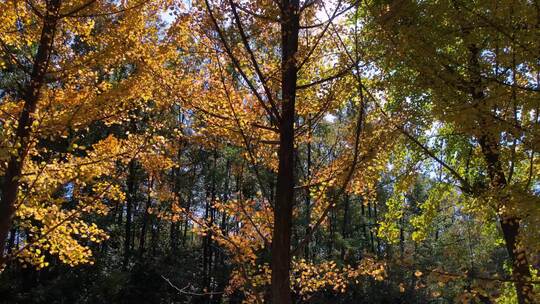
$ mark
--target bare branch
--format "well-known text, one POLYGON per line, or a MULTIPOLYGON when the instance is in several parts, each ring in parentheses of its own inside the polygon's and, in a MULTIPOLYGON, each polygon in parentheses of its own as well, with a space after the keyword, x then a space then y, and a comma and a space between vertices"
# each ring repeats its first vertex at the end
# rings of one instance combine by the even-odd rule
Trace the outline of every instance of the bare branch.
POLYGON ((318 23, 310 25, 301 25, 300 28, 303 29, 311 29, 323 26, 324 25, 326 25, 336 18, 350 10, 352 8, 356 6, 360 3, 361 0, 357 0, 339 12, 335 13, 335 16, 330 19, 330 17, 328 20, 318 23))
POLYGON ((339 0, 339 1, 333 15, 328 22, 322 31, 318 36, 313 47, 309 50, 307 55, 306 56, 298 66, 297 69, 299 72, 302 68, 307 62, 311 57, 314 52, 317 48, 319 44, 326 32, 331 22, 336 16, 336 14, 339 9, 341 5, 341 0, 339 0))
POLYGON ((254 12, 238 4, 234 3, 234 7, 235 6, 240 10, 245 13, 254 17, 257 18, 273 22, 277 23, 281 22, 279 19, 270 17, 271 16, 262 15, 254 12))
POLYGON ((326 78, 320 79, 310 83, 302 85, 297 86, 297 89, 300 90, 306 89, 317 85, 323 84, 323 83, 337 79, 349 73, 351 70, 356 65, 351 65, 353 66, 349 66, 335 74, 326 78))
POLYGON ((246 34, 243 27, 239 16, 236 9, 236 6, 232 0, 229 0, 230 5, 236 22, 235 22, 239 31, 244 47, 248 53, 250 57, 251 61, 256 73, 261 81, 264 90, 270 104, 270 108, 273 112, 276 117, 279 117, 279 111, 276 105, 273 101, 273 97, 272 93, 267 84, 265 76, 261 70, 259 65, 251 48, 246 34))
POLYGON ((251 81, 241 67, 239 60, 234 55, 217 21, 214 15, 209 2, 205 0, 206 7, 215 29, 219 36, 225 50, 232 62, 236 69, 240 74, 246 83, 261 105, 265 110, 269 116, 271 121, 274 125, 278 125, 279 120, 279 116, 276 116, 272 110, 266 104, 264 100, 251 81))
POLYGON ((195 296, 201 296, 216 295, 220 295, 224 293, 225 292, 209 292, 199 293, 187 291, 185 290, 193 286, 190 284, 189 284, 182 288, 180 288, 173 284, 169 279, 162 275, 161 274, 161 278, 165 280, 169 285, 170 286, 180 293, 183 294, 195 296))
POLYGON ((33 3, 32 0, 25 0, 25 2, 29 5, 31 9, 39 18, 43 18, 43 13, 36 8, 33 3))
POLYGON ((101 13, 85 14, 71 14, 65 17, 82 18, 94 17, 105 16, 114 15, 125 12, 144 6, 147 2, 146 1, 142 1, 137 3, 132 6, 108 12, 101 13))
POLYGON ((77 7, 70 11, 59 16, 60 18, 69 17, 89 7, 97 1, 98 0, 89 0, 89 1, 82 5, 78 7, 77 7))

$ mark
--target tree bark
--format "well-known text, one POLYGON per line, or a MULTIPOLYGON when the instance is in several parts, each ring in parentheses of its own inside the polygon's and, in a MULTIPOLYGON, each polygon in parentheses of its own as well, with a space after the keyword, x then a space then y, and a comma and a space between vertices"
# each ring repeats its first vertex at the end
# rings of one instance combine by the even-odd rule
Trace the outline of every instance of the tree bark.
MULTIPOLYGON (((477 108, 479 112, 479 131, 477 137, 485 161, 487 165, 487 170, 490 181, 490 187, 497 191, 503 190, 508 184, 500 157, 500 152, 498 134, 494 134, 490 131, 489 118, 479 109, 484 101, 485 95, 479 63, 480 49, 473 44, 468 47, 470 53, 469 64, 471 86, 470 87, 473 106, 477 108)), ((525 250, 519 246, 518 241, 520 223, 520 219, 515 216, 502 213, 499 219, 506 247, 512 267, 512 276, 514 283, 519 304, 533 303, 533 287, 530 282, 531 276, 525 250)))
POLYGON ((127 184, 128 189, 128 193, 126 205, 126 218, 125 227, 124 250, 123 269, 127 269, 129 263, 131 251, 131 240, 132 234, 131 230, 132 218, 132 208, 135 200, 136 192, 135 169, 135 162, 132 160, 129 164, 129 174, 127 184))
POLYGON ((405 252, 405 244, 404 225, 404 221, 402 217, 400 220, 400 240, 399 244, 400 250, 400 255, 401 259, 403 259, 405 252))
POLYGON ((333 258, 334 244, 335 235, 335 231, 334 224, 336 219, 335 218, 335 210, 336 209, 332 208, 328 215, 328 228, 329 236, 327 242, 327 249, 328 253, 327 258, 330 260, 334 259, 333 258))
POLYGON ((157 256, 159 248, 160 237, 161 233, 161 220, 159 217, 153 216, 151 218, 150 224, 152 228, 151 231, 151 253, 153 257, 157 256))
POLYGON ((142 258, 144 254, 145 248, 145 244, 147 233, 147 228, 150 214, 148 212, 151 205, 151 190, 153 186, 153 181, 151 177, 149 177, 148 183, 148 187, 147 200, 145 206, 142 222, 141 226, 141 230, 139 238, 139 258, 143 259, 142 258))
MULTIPOLYGON (((189 226, 189 217, 186 216, 184 222, 182 236, 182 247, 185 247, 187 239, 187 233, 189 226)), ((190 188, 189 192, 185 208, 186 209, 186 213, 189 213, 191 208, 192 195, 192 191, 190 188)))
POLYGON ((16 208, 15 204, 17 197, 23 165, 29 149, 32 125, 35 120, 34 115, 36 111, 40 95, 40 91, 44 83, 49 64, 49 60, 53 47, 54 38, 57 26, 61 0, 51 0, 46 2, 46 10, 39 45, 28 84, 25 88, 24 97, 24 106, 18 120, 18 126, 15 135, 14 141, 19 144, 14 155, 10 157, 3 181, 2 190, 2 200, 0 206, 0 264, 4 264, 5 260, 5 247, 8 234, 11 228, 16 208))
MULTIPOLYGON (((512 267, 512 276, 515 285, 517 297, 520 304, 529 303, 533 303, 532 295, 533 287, 530 282, 531 276, 525 250, 519 246, 518 241, 520 222, 519 217, 502 214, 499 220, 505 241, 506 247, 512 267)), ((507 183, 500 160, 496 143, 487 135, 480 138, 480 143, 484 157, 488 165, 488 175, 490 176, 491 184, 493 188, 501 190, 506 187, 507 183)))
POLYGON ((282 76, 281 91, 282 95, 281 106, 281 118, 279 124, 279 142, 278 159, 279 159, 274 212, 274 223, 271 250, 271 265, 272 273, 271 284, 272 302, 282 304, 292 303, 290 286, 291 238, 292 213, 294 201, 294 132, 297 68, 296 55, 298 48, 299 16, 299 0, 281 0, 281 7, 281 70, 282 76))
POLYGON ((350 198, 348 194, 345 195, 344 203, 342 227, 342 232, 341 230, 342 235, 341 254, 341 260, 344 261, 346 257, 346 251, 347 249, 345 244, 346 240, 349 236, 349 221, 350 217, 349 212, 350 202, 350 198))
MULTIPOLYGON (((213 247, 213 235, 212 230, 209 230, 204 237, 203 242, 203 287, 207 290, 211 290, 211 284, 213 276, 212 268, 214 252, 213 247)), ((216 181, 217 159, 217 151, 212 152, 213 158, 213 162, 210 174, 210 183, 209 188, 207 191, 207 195, 205 207, 205 219, 209 226, 212 227, 215 221, 215 212, 214 203, 216 199, 216 181)), ((206 294, 204 297, 208 302, 212 296, 206 294)))
MULTIPOLYGON (((305 230, 306 236, 310 233, 311 215, 311 210, 310 189, 309 185, 306 189, 305 207, 306 209, 306 226, 305 230)), ((307 144, 307 154, 306 177, 305 181, 310 181, 311 173, 311 138, 307 144)), ((306 260, 310 260, 310 239, 309 236, 306 240, 305 249, 304 255, 306 260)), ((309 133, 311 136, 311 118, 309 118, 308 125, 309 129, 309 133)))

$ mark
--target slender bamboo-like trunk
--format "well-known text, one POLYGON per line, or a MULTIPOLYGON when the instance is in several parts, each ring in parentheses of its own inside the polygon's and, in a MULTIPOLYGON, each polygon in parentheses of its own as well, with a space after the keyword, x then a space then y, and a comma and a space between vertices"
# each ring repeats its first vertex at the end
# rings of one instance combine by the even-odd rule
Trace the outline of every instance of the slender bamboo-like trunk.
MULTIPOLYGON (((187 239, 187 233, 189 226, 189 219, 186 215, 184 222, 182 236, 182 247, 185 247, 187 239)), ((186 213, 189 213, 191 209, 192 193, 190 189, 188 196, 187 201, 185 208, 186 209, 186 213)))
MULTIPOLYGON (((310 233, 311 215, 311 208, 310 189, 309 185, 306 189, 305 207, 306 209, 306 225, 305 232, 307 236, 310 233)), ((307 144, 307 155, 306 176, 306 180, 310 180, 311 172, 311 138, 307 144)), ((307 238, 305 248, 304 256, 306 260, 310 260, 310 238, 307 238)), ((309 133, 311 136, 311 119, 309 117, 308 125, 309 129, 309 133)))
POLYGON ((400 240, 399 244, 400 250, 400 255, 401 259, 403 259, 405 252, 405 244, 404 225, 404 221, 402 217, 400 220, 400 240))
POLYGON ((177 251, 178 235, 178 222, 174 222, 174 221, 170 223, 169 236, 169 249, 172 251, 170 252, 175 252, 177 251))
POLYGON ((139 239, 139 258, 142 258, 144 254, 145 249, 145 245, 147 233, 147 229, 150 213, 149 215, 149 211, 151 204, 151 190, 153 186, 153 180, 149 176, 148 187, 147 196, 147 200, 145 206, 144 211, 141 228, 139 239))
MULTIPOLYGON (((374 238, 376 242, 376 253, 379 258, 381 255, 381 243, 379 238, 375 232, 374 234, 374 238)), ((377 205, 375 202, 373 205, 374 215, 374 219, 373 223, 375 224, 378 223, 378 212, 377 205)))
MULTIPOLYGON (((208 290, 211 290, 211 284, 213 275, 212 270, 213 258, 214 254, 213 245, 213 234, 211 230, 206 233, 203 239, 203 287, 208 290)), ((215 211, 214 204, 216 197, 216 181, 217 159, 217 154, 214 150, 213 155, 213 162, 211 170, 211 178, 206 201, 205 210, 205 218, 209 226, 213 226, 215 219, 215 211)), ((210 300, 210 296, 204 296, 208 301, 210 300)))
POLYGON ((128 192, 127 194, 126 209, 125 236, 124 241, 124 250, 123 269, 127 269, 129 263, 131 252, 132 226, 132 210, 135 199, 136 193, 135 168, 135 162, 132 160, 129 164, 129 172, 127 184, 128 192))
POLYGON ((124 208, 123 204, 120 204, 118 212, 118 217, 116 219, 116 223, 120 226, 122 225, 123 219, 124 208))
MULTIPOLYGON (((347 239, 349 236, 349 226, 350 216, 349 212, 350 204, 350 198, 348 194, 345 195, 343 210, 342 231, 341 230, 343 240, 347 239)), ((346 256, 346 247, 344 243, 341 246, 341 259, 343 262, 346 256)))
POLYGON ((152 256, 156 257, 160 249, 159 242, 160 244, 161 228, 161 220, 159 217, 153 216, 151 218, 150 224, 152 228, 151 231, 151 252, 152 256))

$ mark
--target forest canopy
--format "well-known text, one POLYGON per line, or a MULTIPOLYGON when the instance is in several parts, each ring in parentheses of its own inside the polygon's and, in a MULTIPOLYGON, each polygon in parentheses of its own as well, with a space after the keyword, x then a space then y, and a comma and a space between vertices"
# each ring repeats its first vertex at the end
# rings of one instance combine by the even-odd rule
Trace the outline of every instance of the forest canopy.
POLYGON ((540 303, 540 2, 533 0, 0 0, 0 303, 540 303))

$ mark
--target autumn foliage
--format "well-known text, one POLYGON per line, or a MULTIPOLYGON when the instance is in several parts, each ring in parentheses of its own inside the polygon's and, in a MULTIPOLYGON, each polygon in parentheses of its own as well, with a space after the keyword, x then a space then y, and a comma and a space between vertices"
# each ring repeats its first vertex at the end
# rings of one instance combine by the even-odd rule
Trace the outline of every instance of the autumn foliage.
POLYGON ((540 7, 535 1, 366 1, 114 0, 0 0, 0 296, 9 303, 53 301, 63 289, 62 302, 93 303, 355 303, 363 300, 372 303, 535 303, 540 300, 540 236, 539 161, 540 70, 539 65, 540 7), (78 281, 77 294, 65 291, 78 281))

